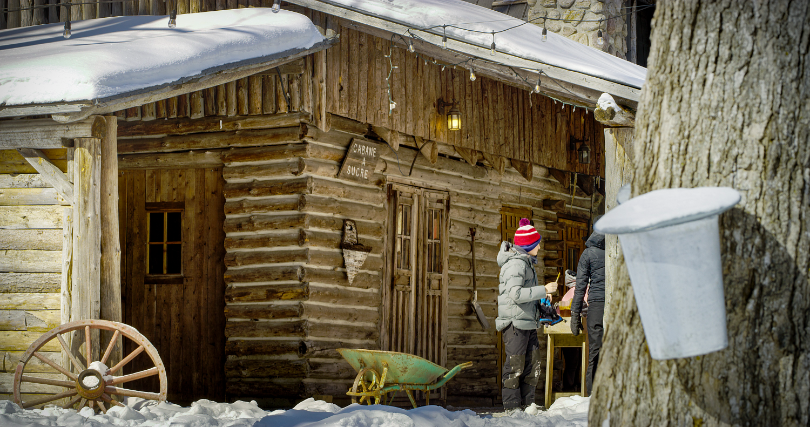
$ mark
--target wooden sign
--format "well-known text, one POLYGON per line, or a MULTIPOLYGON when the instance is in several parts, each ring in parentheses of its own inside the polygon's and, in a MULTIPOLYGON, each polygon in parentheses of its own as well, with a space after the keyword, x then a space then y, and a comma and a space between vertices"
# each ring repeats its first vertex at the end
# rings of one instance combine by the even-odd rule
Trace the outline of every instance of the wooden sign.
POLYGON ((353 139, 338 175, 338 178, 351 180, 365 183, 369 183, 374 172, 380 155, 380 145, 370 141, 359 139, 353 139))

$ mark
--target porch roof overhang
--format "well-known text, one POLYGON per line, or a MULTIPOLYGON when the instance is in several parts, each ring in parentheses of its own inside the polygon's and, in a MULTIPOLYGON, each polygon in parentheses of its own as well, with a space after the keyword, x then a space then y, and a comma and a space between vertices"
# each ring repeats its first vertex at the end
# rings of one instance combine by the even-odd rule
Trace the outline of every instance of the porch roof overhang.
POLYGON ((262 72, 328 47, 338 40, 325 38, 307 17, 290 11, 274 13, 264 7, 180 15, 177 19, 177 28, 168 28, 168 16, 131 16, 77 21, 72 24, 72 36, 68 39, 63 38, 63 24, 40 25, 0 31, 0 117, 51 115, 54 120, 65 123, 81 120, 95 114, 104 114, 211 87, 262 72))
POLYGON ((636 109, 646 74, 645 68, 551 32, 547 34, 548 42, 541 42, 542 27, 460 0, 400 0, 396 2, 343 0, 286 0, 290 3, 351 21, 360 30, 403 45, 411 39, 416 50, 449 64, 463 63, 462 67, 469 68, 471 59, 476 72, 530 90, 539 82, 543 92, 566 101, 593 109, 602 93, 609 93, 621 104, 636 109), (496 34, 496 48, 493 55, 490 49, 492 40, 491 31, 510 29, 496 34), (447 49, 440 47, 445 33, 447 37, 447 49))

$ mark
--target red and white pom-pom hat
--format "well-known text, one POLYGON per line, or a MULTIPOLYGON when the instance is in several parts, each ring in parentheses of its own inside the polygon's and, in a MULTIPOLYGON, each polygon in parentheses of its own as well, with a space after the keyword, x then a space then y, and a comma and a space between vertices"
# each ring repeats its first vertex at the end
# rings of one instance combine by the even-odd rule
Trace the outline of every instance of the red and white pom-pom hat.
POLYGON ((531 225, 529 220, 525 218, 522 218, 519 223, 519 227, 516 231, 514 237, 514 244, 521 247, 534 246, 541 240, 541 237, 535 228, 531 225))

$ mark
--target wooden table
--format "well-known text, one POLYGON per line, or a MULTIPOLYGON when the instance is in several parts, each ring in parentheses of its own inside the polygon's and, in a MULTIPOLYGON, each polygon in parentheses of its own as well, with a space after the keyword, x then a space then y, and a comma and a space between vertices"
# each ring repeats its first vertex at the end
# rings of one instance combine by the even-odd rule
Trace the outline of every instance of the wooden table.
POLYGON ((584 330, 576 337, 571 333, 570 326, 570 317, 564 317, 565 321, 549 327, 549 326, 544 327, 544 333, 548 335, 547 356, 546 381, 545 394, 545 407, 548 409, 555 400, 561 397, 566 397, 578 394, 582 396, 586 396, 586 386, 585 377, 588 361, 588 356, 587 335, 584 330), (581 364, 581 392, 552 392, 553 367, 554 359, 554 349, 561 347, 580 347, 582 351, 581 364))

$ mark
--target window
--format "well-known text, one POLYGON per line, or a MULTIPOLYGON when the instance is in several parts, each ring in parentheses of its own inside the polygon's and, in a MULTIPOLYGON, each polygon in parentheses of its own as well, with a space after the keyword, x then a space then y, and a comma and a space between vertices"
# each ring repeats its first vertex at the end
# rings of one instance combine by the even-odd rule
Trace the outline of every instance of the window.
POLYGON ((182 275, 182 210, 164 210, 162 211, 147 211, 147 227, 148 231, 147 252, 147 275, 182 275))

